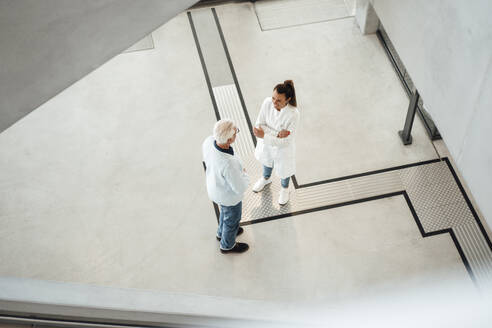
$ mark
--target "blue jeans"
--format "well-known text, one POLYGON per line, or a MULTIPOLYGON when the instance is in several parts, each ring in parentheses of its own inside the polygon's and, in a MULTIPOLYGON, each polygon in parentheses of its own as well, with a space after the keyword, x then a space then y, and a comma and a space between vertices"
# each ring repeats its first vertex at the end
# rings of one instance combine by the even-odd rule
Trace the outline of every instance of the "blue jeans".
POLYGON ((242 201, 237 204, 232 206, 226 206, 220 205, 220 209, 219 224, 217 232, 217 236, 221 238, 220 244, 220 248, 224 250, 228 250, 234 247, 235 243, 236 236, 239 228, 239 223, 241 219, 242 209, 242 201))
MULTIPOLYGON (((271 167, 263 166, 263 176, 265 179, 269 179, 271 176, 273 169, 273 167, 271 167)), ((283 188, 288 188, 290 180, 290 177, 286 177, 288 178, 281 179, 281 184, 283 188)))

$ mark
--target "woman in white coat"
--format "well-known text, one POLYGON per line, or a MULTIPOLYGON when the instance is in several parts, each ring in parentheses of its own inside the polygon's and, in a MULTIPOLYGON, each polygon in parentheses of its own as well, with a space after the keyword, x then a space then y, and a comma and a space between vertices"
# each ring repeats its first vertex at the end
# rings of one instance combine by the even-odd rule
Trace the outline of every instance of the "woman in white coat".
POLYGON ((275 86, 272 97, 266 98, 263 103, 253 131, 258 140, 255 152, 255 157, 263 166, 263 176, 255 184, 253 188, 253 192, 260 192, 267 184, 271 183, 271 175, 274 168, 277 177, 280 177, 282 187, 279 196, 278 204, 285 205, 289 200, 289 192, 288 188, 291 176, 295 174, 295 134, 299 119, 299 112, 297 106, 294 84, 290 79, 275 86))

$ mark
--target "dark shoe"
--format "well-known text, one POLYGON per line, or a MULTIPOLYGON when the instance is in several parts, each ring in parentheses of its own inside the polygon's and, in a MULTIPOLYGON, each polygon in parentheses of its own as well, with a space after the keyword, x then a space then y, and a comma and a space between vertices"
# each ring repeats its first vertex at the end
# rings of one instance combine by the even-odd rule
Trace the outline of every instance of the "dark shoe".
MULTIPOLYGON (((237 233, 237 237, 238 236, 243 233, 244 229, 241 227, 240 226, 237 233)), ((216 237, 216 238, 219 242, 221 239, 221 238, 217 236, 216 237)))
POLYGON ((235 245, 232 249, 228 250, 226 250, 220 249, 221 253, 225 254, 230 253, 242 253, 248 250, 249 248, 248 244, 239 242, 235 244, 235 245))

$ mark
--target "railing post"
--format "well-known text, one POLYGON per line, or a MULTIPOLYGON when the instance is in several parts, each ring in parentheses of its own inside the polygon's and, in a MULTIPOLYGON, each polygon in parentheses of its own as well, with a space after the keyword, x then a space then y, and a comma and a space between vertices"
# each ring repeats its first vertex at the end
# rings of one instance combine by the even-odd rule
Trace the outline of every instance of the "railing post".
POLYGON ((417 90, 415 90, 411 97, 410 102, 407 113, 404 129, 398 132, 399 135, 404 145, 408 145, 412 143, 412 139, 411 132, 415 115, 417 108, 420 96, 417 90))

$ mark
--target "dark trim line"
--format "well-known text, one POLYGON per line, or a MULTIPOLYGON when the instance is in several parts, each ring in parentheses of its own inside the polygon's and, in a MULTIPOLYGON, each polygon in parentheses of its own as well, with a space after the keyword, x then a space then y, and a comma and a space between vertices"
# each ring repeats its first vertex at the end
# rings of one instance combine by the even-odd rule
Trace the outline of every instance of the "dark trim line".
POLYGON ((475 276, 467 259, 460 244, 459 243, 453 230, 449 228, 449 233, 456 247, 465 267, 474 283, 477 285, 476 277, 475 276))
POLYGON ((193 35, 194 39, 197 49, 201 64, 204 74, 209 92, 212 103, 215 113, 217 121, 221 119, 213 92, 210 80, 201 49, 196 31, 193 21, 192 16, 190 11, 188 11, 187 14, 193 35))
POLYGON ((429 232, 430 233, 425 232, 411 201, 406 191, 404 190, 403 195, 415 221, 421 234, 423 238, 442 234, 449 233, 455 245, 464 265, 472 280, 476 285, 476 279, 469 263, 463 251, 461 246, 458 241, 454 232, 451 228, 440 230, 429 232))
POLYGON ((222 43, 232 76, 236 87, 241 104, 250 132, 254 145, 255 147, 257 142, 255 137, 253 133, 253 130, 251 122, 240 87, 238 81, 232 61, 227 47, 222 29, 216 12, 215 8, 211 8, 217 27, 222 43))
POLYGON ((300 187, 300 186, 297 181, 297 179, 295 175, 292 175, 291 178, 292 181, 295 189, 299 189, 300 187))
POLYGON ((320 211, 328 209, 340 207, 375 200, 395 196, 400 195, 405 191, 399 191, 397 192, 393 192, 391 193, 354 200, 340 203, 327 205, 299 211, 277 215, 269 217, 257 219, 252 220, 243 222, 239 225, 244 226, 266 222, 288 217, 320 211))
POLYGON ((415 210, 407 193, 405 192, 407 191, 403 191, 403 195, 411 212, 413 217, 422 236, 425 236, 426 234, 426 233, 415 210))
POLYGON ((391 171, 403 169, 411 167, 429 164, 439 162, 442 160, 440 159, 433 159, 431 160, 418 162, 382 169, 356 174, 341 177, 325 180, 299 185, 295 188, 297 189, 315 186, 317 185, 330 183, 365 176, 383 173, 391 171))
POLYGON ((448 158, 444 158, 444 162, 445 161, 455 180, 461 192, 461 193, 474 217, 476 222, 486 241, 491 251, 492 251, 492 243, 476 211, 469 198, 454 169, 448 158))

